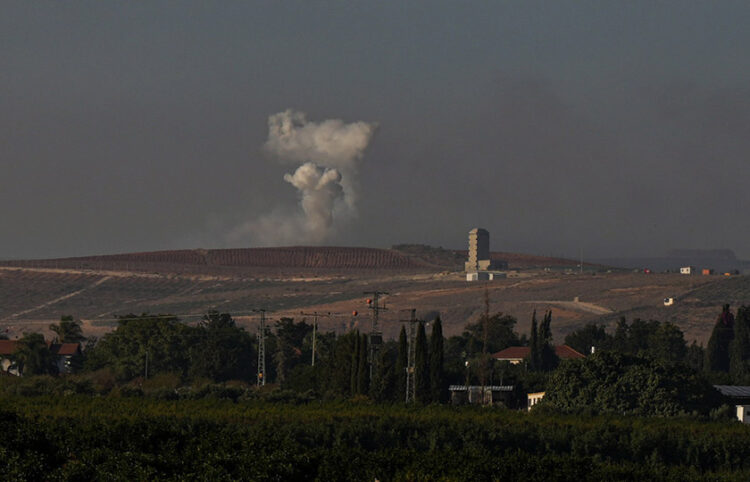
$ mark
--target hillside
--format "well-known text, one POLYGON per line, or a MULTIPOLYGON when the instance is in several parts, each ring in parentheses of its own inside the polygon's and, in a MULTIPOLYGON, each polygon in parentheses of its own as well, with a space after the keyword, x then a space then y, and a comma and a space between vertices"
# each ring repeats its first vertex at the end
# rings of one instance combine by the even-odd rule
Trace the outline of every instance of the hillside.
POLYGON ((210 272, 214 269, 230 268, 353 269, 392 269, 397 270, 422 268, 430 265, 419 259, 408 256, 394 250, 348 247, 281 247, 273 248, 214 249, 177 250, 38 260, 1 261, 0 266, 13 266, 43 268, 151 271, 160 269, 175 272, 210 272))
POLYGON ((0 262, 0 329, 7 328, 13 337, 25 331, 42 330, 66 313, 84 320, 87 333, 99 335, 116 325, 116 315, 147 312, 176 314, 191 323, 211 308, 230 312, 251 329, 258 321, 251 310, 264 307, 272 320, 281 316, 301 317, 300 312, 331 312, 333 316, 321 319, 321 329, 343 331, 353 327, 368 331, 370 323, 364 292, 378 290, 390 292, 384 299, 389 310, 381 315, 381 327, 387 337, 397 336, 403 309, 417 308, 418 316, 428 319, 440 312, 447 335, 459 333, 467 322, 476 320, 483 311, 484 290, 487 286, 492 311, 508 313, 519 318, 518 330, 526 333, 532 311, 553 310, 553 333, 559 341, 569 332, 590 321, 613 325, 620 316, 650 318, 674 322, 685 330, 687 339, 706 340, 722 303, 750 304, 750 278, 739 276, 691 276, 595 271, 588 268, 583 274, 571 269, 573 261, 497 252, 518 272, 509 278, 487 283, 467 283, 462 272, 454 266, 460 259, 460 252, 439 249, 383 250, 360 248, 292 248, 172 251, 49 260, 0 262), (668 308, 662 304, 664 297, 675 297, 678 303, 668 308))

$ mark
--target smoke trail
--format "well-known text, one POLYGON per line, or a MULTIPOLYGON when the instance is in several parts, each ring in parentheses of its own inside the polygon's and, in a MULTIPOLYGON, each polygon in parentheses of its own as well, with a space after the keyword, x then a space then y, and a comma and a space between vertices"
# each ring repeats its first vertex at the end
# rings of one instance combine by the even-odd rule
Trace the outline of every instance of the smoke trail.
POLYGON ((284 180, 296 188, 300 199, 301 212, 287 213, 278 210, 238 226, 229 235, 229 242, 250 242, 255 245, 271 245, 321 243, 335 234, 336 222, 356 215, 357 175, 359 164, 375 132, 376 125, 360 121, 348 124, 338 119, 325 120, 319 123, 308 121, 304 113, 290 110, 268 116, 269 135, 262 149, 279 162, 301 164, 292 174, 284 174, 284 180))

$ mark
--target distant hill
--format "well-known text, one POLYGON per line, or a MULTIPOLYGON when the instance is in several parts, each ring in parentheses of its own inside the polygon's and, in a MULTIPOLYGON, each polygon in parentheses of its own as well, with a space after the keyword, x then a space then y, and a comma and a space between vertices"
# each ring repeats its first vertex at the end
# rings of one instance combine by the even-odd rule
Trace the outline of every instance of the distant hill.
MULTIPOLYGON (((464 250, 453 250, 413 244, 395 246, 391 249, 352 247, 293 247, 177 250, 35 260, 10 260, 0 261, 0 266, 64 269, 84 269, 149 272, 153 271, 183 273, 219 273, 263 269, 368 270, 461 270, 468 253, 464 250)), ((577 261, 515 253, 493 252, 491 258, 507 260, 511 269, 577 266, 577 261)))
POLYGON ((746 274, 750 268, 750 261, 738 259, 732 250, 726 249, 673 249, 668 252, 666 256, 656 257, 633 257, 607 258, 596 260, 604 264, 626 268, 639 269, 649 268, 654 271, 679 271, 679 267, 693 266, 699 269, 705 268, 714 270, 718 272, 727 272, 738 271, 746 274))
POLYGON ((354 269, 415 269, 427 267, 429 263, 393 250, 351 247, 281 247, 275 248, 205 249, 161 251, 38 260, 17 260, 0 262, 0 266, 11 266, 45 268, 150 271, 157 269, 178 272, 210 272, 214 268, 281 268, 354 269))

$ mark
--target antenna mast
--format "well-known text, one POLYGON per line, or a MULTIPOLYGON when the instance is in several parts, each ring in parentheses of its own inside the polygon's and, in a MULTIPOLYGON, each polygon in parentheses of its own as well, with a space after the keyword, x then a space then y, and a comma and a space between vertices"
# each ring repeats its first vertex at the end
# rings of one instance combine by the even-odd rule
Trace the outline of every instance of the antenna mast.
POLYGON ((315 367, 316 349, 316 339, 317 331, 318 317, 329 317, 334 316, 329 312, 326 314, 321 314, 316 311, 312 313, 299 312, 303 316, 313 316, 313 328, 312 351, 312 356, 311 365, 315 367))
POLYGON ((252 310, 260 313, 260 323, 258 333, 258 354, 257 377, 257 386, 264 386, 266 382, 265 345, 265 336, 266 332, 265 321, 265 309, 252 310))
POLYGON ((483 395, 484 393, 484 387, 486 383, 488 359, 487 354, 488 335, 489 327, 489 298, 487 286, 485 284, 484 299, 483 331, 483 341, 481 369, 481 382, 483 389, 483 395))
POLYGON ((410 312, 410 319, 400 321, 409 323, 408 336, 408 348, 406 374, 406 385, 405 402, 408 403, 416 400, 416 393, 415 376, 416 368, 415 363, 416 347, 415 342, 417 321, 416 316, 416 309, 406 309, 401 312, 410 312))

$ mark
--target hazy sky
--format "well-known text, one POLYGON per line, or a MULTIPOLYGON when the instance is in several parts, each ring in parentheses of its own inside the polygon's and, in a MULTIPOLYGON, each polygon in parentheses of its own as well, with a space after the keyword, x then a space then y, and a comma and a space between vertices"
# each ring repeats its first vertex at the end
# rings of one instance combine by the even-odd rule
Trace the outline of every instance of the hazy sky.
POLYGON ((356 208, 334 219, 335 228, 322 244, 385 247, 399 243, 420 243, 465 249, 468 230, 477 225, 490 230, 493 250, 593 256, 658 255, 670 248, 732 248, 742 257, 750 257, 750 175, 750 2, 736 2, 438 2, 274 2, 32 2, 0 1, 0 258, 68 256, 165 249, 251 246, 269 237, 231 238, 230 232, 264 218, 263 229, 274 230, 272 218, 300 210, 297 189, 283 178, 297 166, 274 161, 265 150, 269 116, 290 109, 306 113, 309 121, 377 122, 377 130, 356 169, 356 208))

